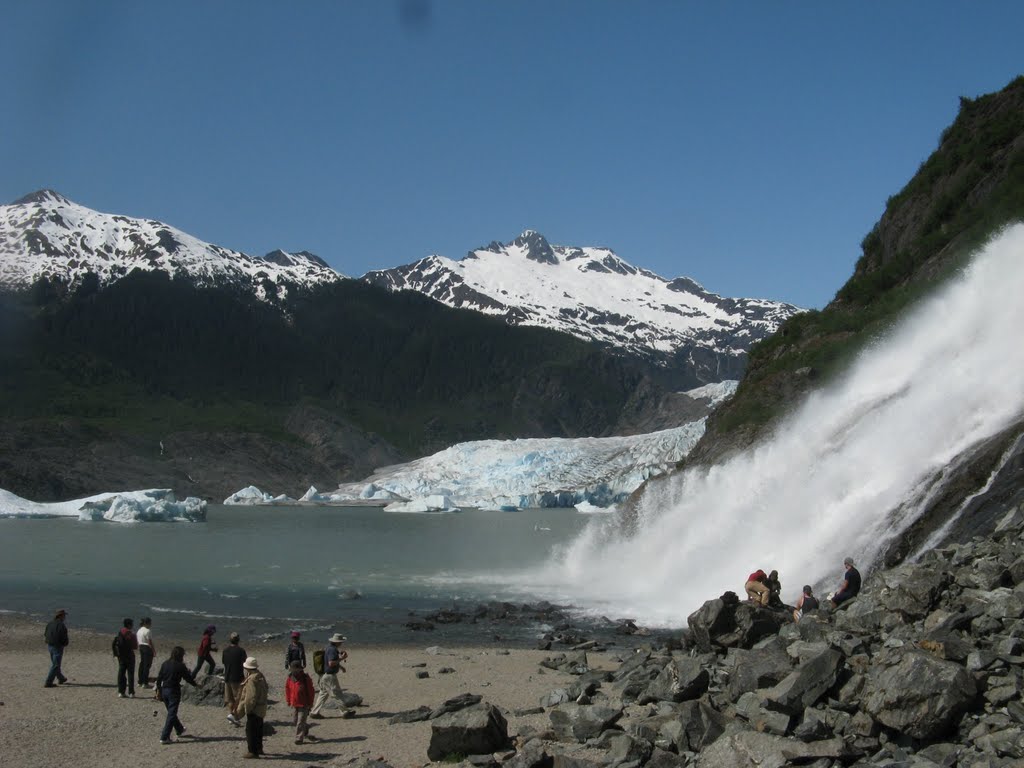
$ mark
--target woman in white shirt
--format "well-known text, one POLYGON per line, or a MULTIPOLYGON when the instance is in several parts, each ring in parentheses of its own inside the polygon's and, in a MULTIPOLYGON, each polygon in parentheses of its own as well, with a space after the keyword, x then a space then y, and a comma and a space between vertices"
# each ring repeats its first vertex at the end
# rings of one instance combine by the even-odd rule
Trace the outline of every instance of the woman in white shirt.
POLYGON ((151 629, 151 618, 145 617, 140 620, 140 627, 136 634, 138 642, 140 657, 140 661, 138 669, 138 682, 141 688, 150 688, 149 675, 155 653, 155 647, 153 643, 151 629))

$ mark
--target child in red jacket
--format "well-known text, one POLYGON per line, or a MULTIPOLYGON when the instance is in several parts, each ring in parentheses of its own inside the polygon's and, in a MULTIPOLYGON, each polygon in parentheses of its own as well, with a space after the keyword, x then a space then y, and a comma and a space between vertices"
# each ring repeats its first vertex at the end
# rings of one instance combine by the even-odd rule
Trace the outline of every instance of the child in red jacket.
POLYGON ((285 691, 287 704, 294 709, 293 723, 296 727, 295 744, 302 744, 304 739, 315 741, 315 737, 309 735, 309 725, 307 721, 310 708, 314 700, 314 692, 312 679, 303 669, 300 661, 296 660, 289 665, 290 674, 287 679, 285 691))

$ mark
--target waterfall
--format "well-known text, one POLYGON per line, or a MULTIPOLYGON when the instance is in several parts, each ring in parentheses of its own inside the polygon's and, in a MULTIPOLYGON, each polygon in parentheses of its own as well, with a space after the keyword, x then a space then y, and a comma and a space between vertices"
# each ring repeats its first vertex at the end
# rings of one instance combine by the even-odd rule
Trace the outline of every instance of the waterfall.
POLYGON ((949 468, 964 451, 1006 428, 1024 415, 1024 225, 1010 226, 977 253, 963 272, 909 313, 897 326, 866 348, 842 378, 809 397, 761 443, 713 467, 687 469, 648 487, 639 504, 635 527, 614 519, 594 522, 569 546, 557 553, 544 573, 534 575, 554 592, 589 610, 618 617, 629 616, 653 625, 677 626, 706 600, 731 590, 743 596, 743 584, 751 571, 779 569, 785 602, 795 602, 804 583, 815 585, 820 596, 839 586, 844 556, 852 556, 866 576, 886 545, 911 525, 949 468))

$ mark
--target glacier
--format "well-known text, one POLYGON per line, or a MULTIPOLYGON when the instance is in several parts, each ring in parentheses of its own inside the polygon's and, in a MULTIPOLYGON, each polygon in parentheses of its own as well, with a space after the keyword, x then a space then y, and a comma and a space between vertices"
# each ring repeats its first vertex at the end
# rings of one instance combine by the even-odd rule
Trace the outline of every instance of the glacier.
POLYGON ((171 489, 157 489, 99 494, 74 500, 50 503, 32 502, 0 488, 0 518, 28 518, 69 517, 84 521, 104 521, 120 523, 151 522, 206 522, 207 501, 196 497, 188 497, 180 502, 171 489))
MULTIPOLYGON (((361 481, 343 484, 333 491, 321 492, 311 486, 298 503, 341 504, 378 504, 390 512, 434 512, 468 508, 510 511, 523 508, 554 507, 578 507, 588 512, 605 509, 622 501, 648 479, 668 472, 685 457, 704 433, 704 418, 675 428, 640 435, 597 438, 535 438, 475 441, 457 444, 431 455, 408 463, 381 468, 361 481)), ((280 504, 280 499, 251 486, 227 497, 225 504, 280 504)), ((738 382, 727 382, 700 393, 699 397, 716 403, 733 393, 738 382)))

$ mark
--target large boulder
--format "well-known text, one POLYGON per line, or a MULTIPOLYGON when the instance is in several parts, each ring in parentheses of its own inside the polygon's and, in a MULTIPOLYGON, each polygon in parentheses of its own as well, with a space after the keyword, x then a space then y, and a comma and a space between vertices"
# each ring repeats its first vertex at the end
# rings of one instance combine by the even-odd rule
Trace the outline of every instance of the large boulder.
POLYGON ((774 686, 791 673, 794 667, 785 651, 772 647, 749 650, 739 649, 730 651, 727 661, 729 674, 726 690, 730 701, 736 701, 745 693, 774 686))
POLYGON ((638 703, 642 704, 660 701, 680 702, 698 698, 709 689, 710 676, 697 659, 685 657, 672 659, 662 670, 660 674, 650 683, 645 691, 638 699, 638 703))
POLYGON ((597 737, 601 732, 614 725, 622 716, 623 709, 600 706, 587 706, 570 703, 556 706, 550 710, 549 716, 553 729, 560 740, 582 742, 597 737))
POLYGON ((793 715, 798 714, 815 703, 819 698, 835 685, 843 655, 834 649, 825 649, 800 665, 784 679, 766 693, 765 699, 767 707, 793 715))
POLYGON ((807 743, 774 735, 752 731, 740 731, 721 738, 698 755, 695 765, 699 768, 779 768, 794 764, 808 764, 821 759, 836 760, 845 753, 843 742, 837 738, 807 743))
POLYGON ((910 648, 895 654, 897 663, 873 665, 867 676, 862 698, 862 709, 883 725, 917 739, 931 740, 941 736, 952 729, 961 714, 971 706, 978 693, 974 678, 961 664, 937 658, 921 650, 910 648))
POLYGON ((740 601, 734 593, 728 591, 720 598, 708 601, 688 617, 687 621, 693 641, 701 652, 710 652, 714 646, 725 648, 750 648, 763 638, 777 633, 789 620, 788 614, 783 611, 776 611, 740 601))
POLYGON ((467 708, 445 714, 432 722, 430 743, 428 749, 428 758, 433 761, 441 760, 452 754, 467 755, 491 753, 509 746, 507 721, 493 705, 483 703, 467 708))
POLYGON ((208 675, 198 680, 198 685, 194 687, 187 684, 182 684, 182 701, 191 704, 224 707, 224 680, 216 675, 208 675))
POLYGON ((907 621, 915 621, 928 615, 936 605, 943 590, 947 588, 952 581, 952 574, 937 567, 928 567, 916 564, 909 564, 878 573, 873 581, 873 586, 877 591, 878 603, 890 612, 899 614, 907 621))

